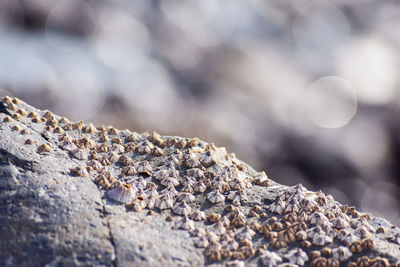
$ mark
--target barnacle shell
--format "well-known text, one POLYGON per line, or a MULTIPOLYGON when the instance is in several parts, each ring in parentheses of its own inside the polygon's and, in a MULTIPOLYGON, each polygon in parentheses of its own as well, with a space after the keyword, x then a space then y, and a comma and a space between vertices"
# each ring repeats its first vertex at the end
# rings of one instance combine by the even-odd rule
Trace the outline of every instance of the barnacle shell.
POLYGON ((286 258, 290 261, 290 263, 296 264, 302 266, 304 265, 307 260, 308 262, 308 257, 306 253, 301 249, 300 248, 296 248, 290 251, 286 254, 286 258))
POLYGON ((218 191, 211 191, 211 192, 207 194, 207 198, 210 202, 215 203, 217 203, 225 201, 225 196, 223 195, 217 190, 218 191))
POLYGON ((109 191, 108 190, 108 195, 110 198, 119 202, 125 203, 129 203, 131 202, 133 197, 134 197, 134 193, 132 189, 132 186, 128 184, 122 184, 122 185, 115 188, 109 191))
POLYGON ((341 246, 333 249, 332 250, 332 257, 339 260, 340 262, 348 260, 352 255, 351 251, 346 247, 341 246))
POLYGON ((262 265, 263 266, 268 267, 272 267, 277 266, 281 261, 282 263, 282 258, 276 253, 275 252, 271 252, 267 250, 267 252, 266 250, 262 256, 261 254, 260 261, 262 265))
POLYGON ((79 166, 76 167, 71 169, 71 173, 76 176, 86 177, 90 175, 88 173, 86 169, 86 168, 79 166))

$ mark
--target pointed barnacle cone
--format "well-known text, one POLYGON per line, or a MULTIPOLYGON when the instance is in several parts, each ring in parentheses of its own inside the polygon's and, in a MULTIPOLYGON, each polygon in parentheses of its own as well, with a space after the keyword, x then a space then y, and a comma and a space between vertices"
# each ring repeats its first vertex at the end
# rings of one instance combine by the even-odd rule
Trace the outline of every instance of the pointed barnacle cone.
POLYGON ((88 158, 88 154, 83 150, 78 148, 74 150, 71 153, 74 157, 80 160, 87 160, 88 158))
POLYGON ((131 202, 133 197, 134 197, 134 193, 132 189, 132 186, 128 184, 122 184, 122 185, 115 188, 109 191, 108 191, 107 195, 112 199, 119 202, 125 203, 129 203, 131 202))
POLYGON ((225 196, 220 193, 219 190, 214 190, 216 191, 211 191, 211 192, 207 194, 207 198, 210 202, 214 203, 218 203, 226 201, 225 200, 225 196))
POLYGON ((51 149, 51 145, 50 143, 47 143, 40 145, 38 148, 39 153, 42 153, 51 152, 52 148, 51 149))
POLYGON ((88 177, 89 175, 86 169, 87 168, 85 168, 81 166, 76 166, 78 167, 73 168, 70 170, 72 175, 77 176, 84 177, 88 177))

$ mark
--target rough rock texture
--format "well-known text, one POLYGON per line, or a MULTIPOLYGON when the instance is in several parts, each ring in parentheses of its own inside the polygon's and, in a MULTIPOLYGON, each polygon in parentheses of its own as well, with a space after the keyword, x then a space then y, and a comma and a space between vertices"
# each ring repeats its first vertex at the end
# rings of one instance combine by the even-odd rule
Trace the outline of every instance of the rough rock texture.
POLYGON ((288 263, 307 266, 361 266, 362 261, 372 266, 397 266, 400 258, 400 230, 384 219, 361 213, 338 203, 321 192, 310 192, 301 186, 289 187, 277 184, 224 150, 196 139, 166 137, 145 133, 141 134, 118 130, 111 127, 95 127, 78 122, 72 123, 47 111, 38 110, 19 100, 6 97, 0 105, 0 266, 88 265, 105 266, 191 266, 225 264, 229 265, 270 266, 288 263), (117 201, 110 192, 118 188, 131 192, 125 204, 117 201), (196 222, 191 215, 196 211, 203 211, 208 218, 196 222), (163 197, 172 200, 173 207, 163 208, 163 197), (201 182, 205 184, 204 192, 198 191, 196 185, 201 182), (182 201, 185 191, 188 197, 193 196, 194 200, 182 201), (163 169, 166 173, 165 179, 161 177, 163 169))

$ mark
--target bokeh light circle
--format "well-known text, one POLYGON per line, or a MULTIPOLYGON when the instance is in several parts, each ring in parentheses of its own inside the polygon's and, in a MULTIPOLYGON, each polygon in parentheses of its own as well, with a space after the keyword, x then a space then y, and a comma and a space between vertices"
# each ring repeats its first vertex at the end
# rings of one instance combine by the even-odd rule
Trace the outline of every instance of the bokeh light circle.
POLYGON ((342 78, 334 76, 326 76, 315 81, 307 91, 304 100, 305 109, 308 116, 311 120, 313 122, 320 127, 325 128, 337 128, 342 127, 349 123, 356 113, 357 109, 357 98, 355 90, 350 82, 342 78))

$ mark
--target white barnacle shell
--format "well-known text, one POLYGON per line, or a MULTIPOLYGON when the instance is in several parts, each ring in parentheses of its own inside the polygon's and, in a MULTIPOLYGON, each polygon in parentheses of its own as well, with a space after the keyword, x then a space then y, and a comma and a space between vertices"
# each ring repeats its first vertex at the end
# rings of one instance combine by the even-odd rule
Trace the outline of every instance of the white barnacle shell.
POLYGON ((136 182, 136 187, 140 190, 141 190, 145 189, 147 185, 147 181, 142 177, 140 177, 136 182))
POLYGON ((201 164, 199 160, 195 158, 191 157, 192 158, 187 159, 185 162, 186 167, 191 168, 199 167, 201 164))
POLYGON ((215 177, 212 181, 211 186, 212 184, 212 188, 219 189, 217 188, 221 188, 226 184, 227 184, 225 180, 220 176, 215 177))
POLYGON ((255 234, 255 233, 250 227, 246 226, 244 226, 243 229, 240 230, 236 235, 237 238, 241 240, 246 239, 251 240, 252 238, 255 234))
POLYGON ((313 209, 318 206, 318 204, 315 200, 313 196, 307 196, 302 200, 301 205, 305 210, 309 210, 313 209))
POLYGON ((212 165, 216 162, 210 151, 208 151, 204 153, 200 156, 200 162, 206 167, 208 167, 212 165))
POLYGON ((169 173, 168 169, 162 169, 158 170, 156 173, 155 171, 154 178, 161 181, 162 180, 165 178, 169 177, 169 173))
POLYGON ((207 188, 207 187, 204 183, 203 181, 200 181, 196 183, 193 188, 195 192, 199 192, 203 193, 207 188))
POLYGON ((121 154, 125 152, 125 150, 124 146, 123 146, 119 144, 113 143, 110 148, 110 152, 111 151, 115 153, 121 154))
POLYGON ((355 230, 355 234, 361 239, 369 238, 371 237, 371 233, 363 226, 361 227, 360 227, 355 230))
POLYGON ((119 202, 125 203, 129 203, 131 202, 134 195, 134 193, 132 189, 132 186, 128 184, 122 184, 122 185, 115 188, 109 191, 108 192, 108 196, 112 199, 119 202))
POLYGON ((171 177, 166 177, 168 178, 164 178, 161 182, 161 184, 167 187, 175 187, 179 185, 179 183, 178 179, 171 177))
POLYGON ((77 149, 77 146, 70 140, 65 140, 61 142, 60 145, 63 149, 69 151, 73 151, 77 149))
POLYGON ((217 203, 225 201, 225 196, 221 194, 218 190, 214 191, 211 191, 211 192, 207 194, 207 198, 210 202, 215 203, 217 203))
POLYGON ((304 231, 302 230, 295 233, 295 235, 296 239, 300 241, 303 241, 307 239, 307 233, 304 231))
POLYGON ((210 240, 209 245, 207 248, 209 249, 213 249, 219 251, 222 249, 222 245, 217 241, 211 241, 210 240))
POLYGON ((346 247, 342 246, 332 249, 332 257, 335 259, 339 260, 341 262, 348 260, 352 255, 351 251, 346 247))
POLYGON ((349 224, 344 218, 340 217, 336 217, 331 220, 331 222, 333 227, 339 229, 347 228, 349 225, 349 224))
POLYGON ((195 201, 195 198, 193 194, 185 192, 181 193, 179 193, 177 198, 178 198, 179 201, 184 201, 188 203, 191 203, 195 201))
POLYGON ((196 179, 201 179, 205 177, 204 174, 204 173, 201 169, 197 168, 190 168, 192 169, 188 169, 186 172, 187 175, 196 179))
POLYGON ((199 248, 204 248, 208 247, 209 243, 208 239, 204 236, 201 236, 197 238, 194 241, 195 245, 199 248))
POLYGON ((189 205, 185 202, 184 201, 182 202, 178 202, 174 205, 173 210, 176 214, 183 215, 188 215, 191 211, 192 210, 189 205))
POLYGON ((150 197, 154 197, 158 196, 158 193, 157 188, 148 187, 149 185, 149 183, 147 183, 147 187, 143 192, 146 196, 150 197))
POLYGON ((225 233, 226 232, 226 228, 224 226, 221 222, 217 222, 208 227, 208 231, 210 231, 216 233, 217 235, 221 235, 225 233))
POLYGON ((155 205, 158 209, 162 210, 172 208, 173 206, 173 199, 168 195, 160 195, 156 200, 155 205))
POLYGON ((363 218, 360 218, 356 220, 353 220, 351 224, 352 224, 352 226, 356 228, 360 227, 364 227, 369 231, 372 233, 376 232, 375 231, 373 227, 369 224, 367 220, 363 218))
POLYGON ((156 202, 156 197, 154 196, 148 196, 150 197, 146 198, 145 203, 147 208, 150 209, 154 209, 156 202))
POLYGON ((237 191, 231 191, 229 195, 228 194, 228 199, 232 201, 234 205, 240 205, 241 201, 245 201, 248 200, 247 195, 245 190, 239 190, 237 191))
POLYGON ((136 166, 135 166, 138 173, 144 173, 150 175, 151 175, 152 169, 151 164, 150 166, 149 162, 145 161, 142 161, 138 163, 137 162, 136 166))
POLYGON ((306 231, 308 238, 314 239, 314 235, 323 235, 321 234, 325 235, 325 233, 320 226, 317 225, 317 226, 310 228, 306 231))
POLYGON ((146 140, 140 144, 139 145, 137 148, 138 152, 142 154, 150 154, 154 147, 154 145, 150 142, 147 140, 146 140))
POLYGON ((338 232, 337 237, 340 241, 343 241, 345 237, 349 234, 349 231, 344 229, 342 229, 338 232))
POLYGON ((188 187, 192 187, 195 183, 195 181, 191 178, 190 177, 185 175, 182 180, 181 183, 184 186, 188 187))
POLYGON ((83 150, 78 148, 76 149, 71 152, 74 157, 80 160, 87 160, 88 158, 88 154, 83 150))
POLYGON ((125 175, 136 175, 138 173, 136 167, 134 166, 125 166, 127 167, 123 167, 122 172, 125 175))
POLYGON ((176 226, 181 229, 188 230, 193 230, 195 228, 194 223, 193 221, 186 216, 185 215, 182 219, 176 222, 176 226))
POLYGON ((174 166, 180 166, 182 161, 182 160, 175 156, 175 155, 171 155, 167 157, 166 160, 167 161, 173 163, 174 166))
POLYGON ((206 219, 206 216, 204 212, 203 211, 195 210, 190 216, 191 219, 195 221, 202 221, 206 219))
POLYGON ((192 236, 196 236, 198 237, 206 235, 206 230, 204 228, 200 227, 196 227, 196 228, 190 231, 190 233, 192 236))
POLYGON ((247 185, 245 181, 241 180, 237 177, 236 177, 232 179, 229 183, 231 187, 232 188, 237 190, 244 189, 248 186, 247 185))
POLYGON ((323 213, 319 212, 315 211, 317 212, 314 212, 314 213, 310 215, 309 220, 310 218, 310 223, 313 224, 318 224, 324 221, 329 221, 328 219, 323 213))
POLYGON ((286 203, 280 198, 278 198, 278 200, 270 205, 269 210, 271 212, 279 214, 282 214, 286 207, 286 203))
POLYGON ((297 199, 293 198, 289 200, 286 206, 285 212, 299 212, 300 208, 300 205, 297 199))
POLYGON ((282 259, 277 253, 266 250, 261 256, 260 259, 262 266, 269 267, 273 267, 277 266, 281 261, 282 263, 282 259))
POLYGON ((352 233, 348 233, 346 236, 345 235, 341 241, 347 243, 352 243, 359 240, 359 238, 355 235, 352 233))
POLYGON ((299 248, 295 248, 287 253, 285 257, 289 260, 290 263, 296 264, 300 266, 303 266, 308 259, 308 257, 306 253, 301 249, 299 248))
POLYGON ((322 234, 315 234, 312 239, 312 243, 318 246, 323 246, 329 243, 332 243, 333 241, 332 237, 329 236, 324 233, 322 234))
POLYGON ((166 188, 160 192, 161 194, 171 196, 169 197, 174 198, 178 195, 178 191, 176 191, 175 187, 171 186, 166 188))
POLYGON ((237 242, 233 239, 230 239, 223 242, 222 247, 229 250, 233 251, 238 249, 239 247, 239 243, 237 242))
POLYGON ((113 152, 109 151, 111 152, 106 152, 108 153, 104 156, 111 162, 115 162, 118 161, 119 157, 119 155, 117 153, 113 152))
POLYGON ((220 235, 218 235, 215 233, 210 231, 206 231, 206 235, 205 236, 208 240, 210 242, 219 241, 220 237, 220 235))

